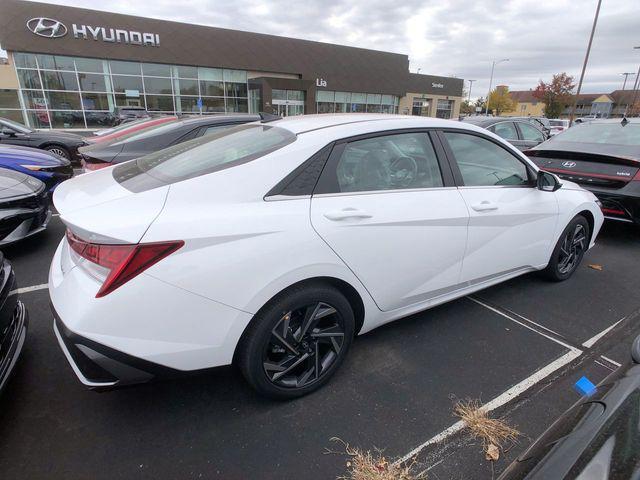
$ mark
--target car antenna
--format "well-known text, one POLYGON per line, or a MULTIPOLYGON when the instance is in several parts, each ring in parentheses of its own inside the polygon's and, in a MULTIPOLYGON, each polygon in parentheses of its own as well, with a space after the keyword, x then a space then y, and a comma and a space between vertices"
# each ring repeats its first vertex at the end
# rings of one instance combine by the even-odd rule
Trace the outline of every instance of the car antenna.
POLYGON ((282 119, 280 116, 264 112, 259 112, 259 115, 261 119, 261 123, 266 123, 271 122, 282 119))
POLYGON ((629 122, 626 117, 626 116, 622 118, 621 124, 623 127, 626 126, 629 122))

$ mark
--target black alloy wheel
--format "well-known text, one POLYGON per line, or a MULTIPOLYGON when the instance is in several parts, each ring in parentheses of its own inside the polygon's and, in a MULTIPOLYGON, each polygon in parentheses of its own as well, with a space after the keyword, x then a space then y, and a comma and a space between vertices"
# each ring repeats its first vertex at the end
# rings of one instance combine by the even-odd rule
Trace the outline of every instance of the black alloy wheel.
POLYGON ((566 233, 560 248, 560 254, 558 260, 558 271, 562 274, 567 274, 575 270, 587 248, 586 244, 587 240, 585 228, 579 222, 573 229, 566 233))
POLYGON ((569 223, 559 238, 548 265, 544 271, 547 277, 555 281, 562 281, 568 279, 576 270, 589 246, 590 230, 588 222, 582 215, 578 215, 569 223))
POLYGON ((59 157, 69 160, 71 160, 71 156, 68 150, 64 147, 56 145, 50 145, 45 148, 45 150, 59 157))
POLYGON ((355 324, 353 312, 349 303, 341 293, 330 286, 319 284, 291 288, 275 298, 256 315, 247 329, 239 345, 236 359, 241 371, 251 386, 263 395, 281 399, 294 398, 307 394, 325 384, 343 361, 352 342, 355 324))
POLYGON ((292 311, 286 311, 271 332, 271 338, 265 346, 263 354, 263 366, 265 373, 271 382, 278 386, 286 388, 301 388, 312 384, 321 378, 339 356, 344 342, 345 330, 342 319, 335 308, 325 302, 317 302, 292 311))

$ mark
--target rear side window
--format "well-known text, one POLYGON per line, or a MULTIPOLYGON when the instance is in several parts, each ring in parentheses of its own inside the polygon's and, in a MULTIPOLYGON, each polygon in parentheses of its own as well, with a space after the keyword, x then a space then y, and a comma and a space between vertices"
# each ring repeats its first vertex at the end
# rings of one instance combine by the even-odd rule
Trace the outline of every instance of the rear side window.
POLYGON ((295 141, 296 136, 288 130, 267 125, 247 124, 221 130, 168 148, 120 165, 113 170, 114 178, 127 189, 137 192, 203 175, 245 163, 266 155, 295 141))
POLYGON ((539 130, 532 126, 520 121, 518 125, 522 134, 523 140, 530 141, 535 141, 540 142, 544 141, 544 136, 539 130))
POLYGON ((504 122, 493 125, 490 129, 497 135, 507 140, 517 140, 518 138, 517 132, 515 126, 512 122, 504 122))
POLYGON ((445 132, 444 135, 454 156, 462 176, 465 186, 507 186, 530 185, 526 165, 505 149, 487 139, 474 135, 463 133, 445 132))

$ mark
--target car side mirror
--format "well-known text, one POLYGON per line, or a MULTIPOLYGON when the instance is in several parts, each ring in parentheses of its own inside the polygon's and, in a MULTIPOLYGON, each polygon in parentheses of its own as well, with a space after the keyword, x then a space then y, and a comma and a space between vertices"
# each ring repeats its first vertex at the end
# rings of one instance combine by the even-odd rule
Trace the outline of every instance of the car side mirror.
POLYGON ((551 173, 542 170, 538 172, 537 181, 537 188, 542 191, 550 192, 554 192, 561 188, 562 184, 557 176, 551 173))
POLYGON ((7 128, 3 128, 1 131, 2 135, 9 137, 16 137, 16 133, 14 130, 7 128))

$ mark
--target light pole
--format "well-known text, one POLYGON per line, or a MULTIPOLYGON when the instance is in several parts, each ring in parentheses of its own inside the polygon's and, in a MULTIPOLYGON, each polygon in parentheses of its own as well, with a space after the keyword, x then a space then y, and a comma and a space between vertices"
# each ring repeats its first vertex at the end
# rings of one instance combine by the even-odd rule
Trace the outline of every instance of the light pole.
POLYGON ((477 81, 474 79, 472 80, 468 80, 469 84, 468 101, 470 104, 471 93, 473 82, 477 81))
MULTIPOLYGON (((639 65, 638 71, 634 84, 634 92, 631 104, 632 112, 633 113, 634 113, 633 109, 634 109, 638 93, 638 89, 640 86, 640 67, 639 65)), ((628 103, 625 109, 625 117, 626 115, 626 111, 627 111, 629 107, 628 103)), ((640 46, 635 46, 634 49, 640 49, 640 46)))
POLYGON ((486 115, 488 115, 488 110, 489 98, 491 93, 494 70, 496 65, 503 62, 509 61, 508 57, 507 59, 495 60, 492 63, 492 67, 491 71, 489 89, 486 101, 485 114, 486 115))
POLYGON ((596 11, 586 52, 580 77, 577 91, 573 102, 569 122, 569 126, 572 126, 575 114, 576 105, 581 89, 585 72, 589 57, 591 47, 597 23, 602 0, 598 0, 597 8, 596 11))
POLYGON ((636 74, 633 72, 622 72, 624 73, 619 74, 624 76, 624 78, 622 90, 623 90, 624 92, 627 81, 628 76, 633 76, 636 74))

